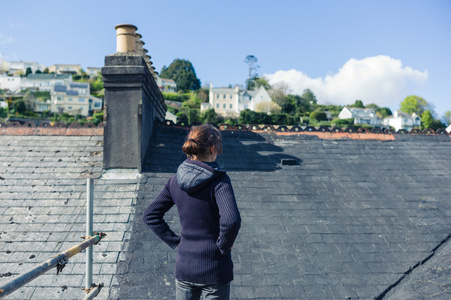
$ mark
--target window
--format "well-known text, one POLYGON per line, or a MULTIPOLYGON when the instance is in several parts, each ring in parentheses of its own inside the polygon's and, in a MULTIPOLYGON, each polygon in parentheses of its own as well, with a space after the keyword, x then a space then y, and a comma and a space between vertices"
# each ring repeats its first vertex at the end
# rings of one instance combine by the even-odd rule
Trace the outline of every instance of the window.
POLYGON ((216 109, 217 107, 219 110, 220 104, 218 102, 216 105, 216 109))
POLYGON ((72 106, 68 106, 68 109, 72 109, 72 106))
POLYGON ((100 102, 96 102, 94 106, 95 107, 100 108, 101 107, 101 103, 100 102))
POLYGON ((224 102, 223 106, 224 110, 226 108, 226 104, 224 102))
POLYGON ((232 109, 233 108, 233 104, 230 104, 229 108, 232 109))
POLYGON ((216 94, 216 98, 219 99, 219 94, 216 94))
POLYGON ((74 100, 72 99, 74 98, 70 97, 68 98, 69 102, 72 102, 74 100))
POLYGON ((58 101, 62 101, 62 96, 57 96, 56 99, 58 101))
POLYGON ((233 99, 233 94, 230 94, 230 99, 233 99))
POLYGON ((79 98, 79 102, 85 102, 85 98, 79 98))
POLYGON ((226 94, 223 94, 223 99, 226 99, 226 94))

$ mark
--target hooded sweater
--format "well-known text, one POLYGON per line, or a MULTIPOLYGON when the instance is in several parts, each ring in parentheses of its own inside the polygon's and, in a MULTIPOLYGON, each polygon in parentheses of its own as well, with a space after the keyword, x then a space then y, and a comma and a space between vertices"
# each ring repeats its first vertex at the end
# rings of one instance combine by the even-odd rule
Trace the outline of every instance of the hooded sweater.
POLYGON ((175 268, 175 276, 177 280, 203 284, 224 284, 233 280, 233 265, 231 257, 231 248, 237 236, 241 224, 241 220, 230 179, 226 172, 220 170, 216 163, 206 163, 198 161, 186 160, 179 167, 176 174, 170 178, 160 193, 151 203, 143 213, 143 220, 150 229, 161 239, 173 249, 177 248, 177 256, 175 268), (175 204, 179 214, 181 229, 180 235, 175 234, 164 219, 164 214, 175 204))

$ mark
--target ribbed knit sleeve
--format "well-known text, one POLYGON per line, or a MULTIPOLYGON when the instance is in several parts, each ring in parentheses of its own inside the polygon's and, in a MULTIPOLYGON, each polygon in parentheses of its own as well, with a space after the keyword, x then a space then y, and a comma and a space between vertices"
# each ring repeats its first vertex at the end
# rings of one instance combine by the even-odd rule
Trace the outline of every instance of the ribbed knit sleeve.
POLYGON ((241 217, 236 202, 233 189, 229 178, 226 174, 226 179, 218 184, 215 189, 215 197, 219 212, 220 217, 219 221, 220 231, 218 239, 216 243, 221 253, 224 254, 231 250, 241 225, 241 217))
POLYGON ((164 219, 165 214, 174 204, 174 202, 169 191, 169 181, 160 193, 150 204, 146 209, 143 214, 143 220, 146 225, 161 239, 174 250, 180 242, 180 237, 175 234, 170 228, 164 219))

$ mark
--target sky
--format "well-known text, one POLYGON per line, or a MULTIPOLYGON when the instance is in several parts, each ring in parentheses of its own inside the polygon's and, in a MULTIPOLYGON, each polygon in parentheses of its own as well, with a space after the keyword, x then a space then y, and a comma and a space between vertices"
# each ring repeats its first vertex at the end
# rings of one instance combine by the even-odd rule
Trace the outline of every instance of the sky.
POLYGON ((269 79, 271 84, 285 83, 292 94, 301 94, 307 88, 311 89, 320 103, 347 105, 359 99, 365 104, 373 103, 396 110, 407 95, 421 96, 435 107, 436 117, 451 109, 451 1, 445 0, 340 0, 307 1, 301 0, 245 0, 208 0, 84 1, 27 0, 17 1, 0 0, 0 58, 9 61, 34 61, 49 66, 56 64, 80 64, 83 68, 104 66, 104 57, 116 51, 115 25, 125 23, 136 25, 157 72, 177 58, 190 60, 203 86, 221 87, 245 83, 248 75, 248 65, 243 61, 248 54, 258 58, 258 74, 269 79))

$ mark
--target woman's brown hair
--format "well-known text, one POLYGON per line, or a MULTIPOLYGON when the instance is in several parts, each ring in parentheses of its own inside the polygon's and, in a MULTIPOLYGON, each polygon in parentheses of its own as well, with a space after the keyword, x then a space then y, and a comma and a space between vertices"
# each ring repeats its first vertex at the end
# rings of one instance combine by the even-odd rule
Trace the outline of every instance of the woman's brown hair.
POLYGON ((209 124, 205 124, 199 126, 193 127, 189 133, 183 146, 182 147, 182 151, 187 154, 188 158, 192 159, 194 156, 198 157, 203 158, 208 155, 208 150, 214 145, 218 155, 222 153, 222 140, 220 132, 218 129, 209 124))

